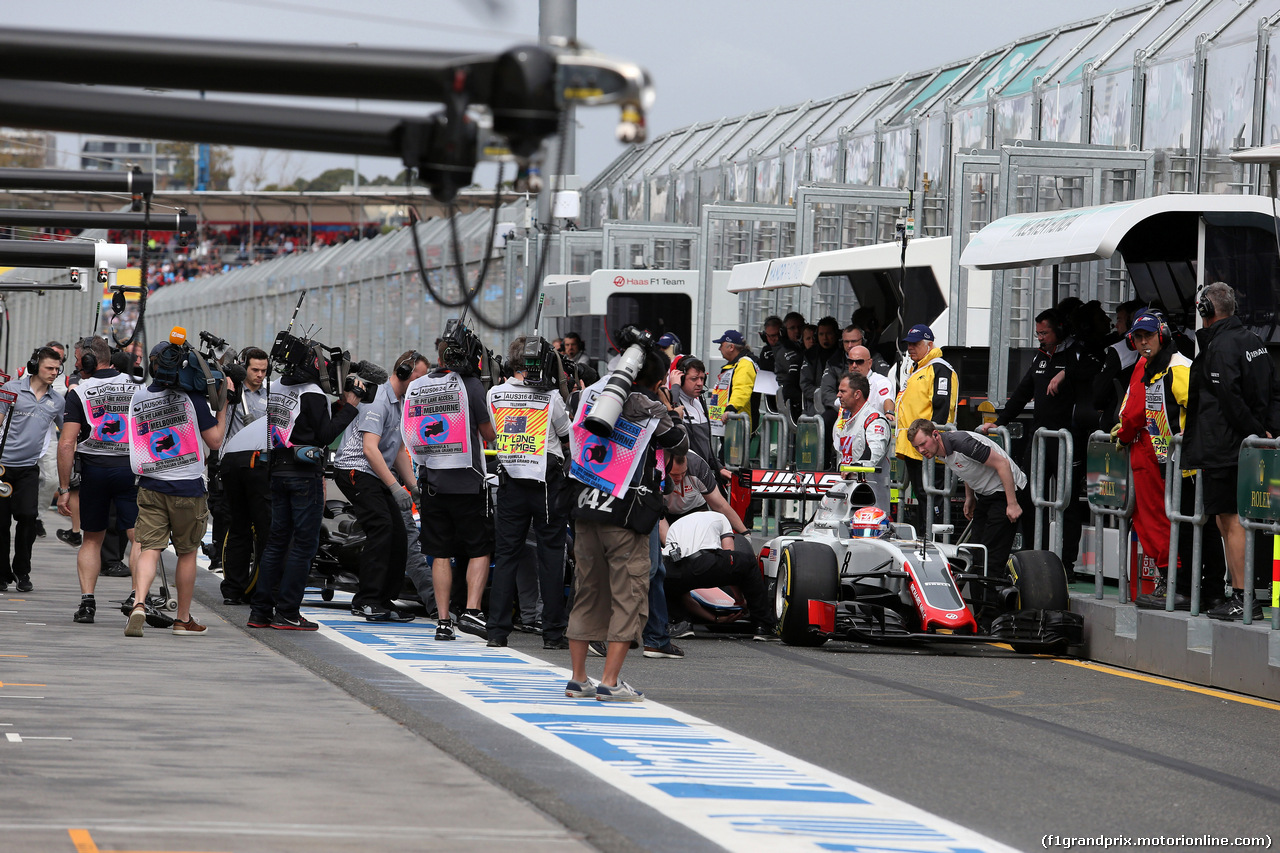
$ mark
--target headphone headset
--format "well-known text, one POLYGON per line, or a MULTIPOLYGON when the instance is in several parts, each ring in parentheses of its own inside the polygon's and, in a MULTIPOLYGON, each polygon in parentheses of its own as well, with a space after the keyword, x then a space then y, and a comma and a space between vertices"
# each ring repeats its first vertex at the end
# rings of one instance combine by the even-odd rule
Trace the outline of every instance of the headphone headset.
POLYGON ((1214 316, 1216 312, 1216 308, 1207 296, 1207 286, 1199 292, 1200 293, 1197 299, 1196 308, 1198 314, 1204 319, 1208 319, 1214 316))
POLYGON ((416 350, 395 366, 394 375, 398 380, 405 381, 409 379, 417 362, 422 357, 416 350))
POLYGON ((1126 335, 1126 339, 1130 348, 1135 351, 1139 348, 1133 338, 1133 326, 1140 318, 1148 316, 1157 320, 1159 341, 1162 347, 1170 343, 1172 339, 1172 331, 1163 313, 1155 308, 1145 308, 1138 311, 1134 316, 1126 335))
POLYGON ((1045 312, 1048 316, 1045 321, 1048 322, 1058 344, 1063 344, 1068 336, 1064 321, 1060 312, 1056 309, 1049 309, 1045 312))
POLYGON ((93 352, 90 344, 95 338, 91 336, 81 339, 76 345, 81 351, 81 357, 78 365, 80 370, 81 377, 85 378, 91 375, 98 369, 99 365, 97 357, 93 352))

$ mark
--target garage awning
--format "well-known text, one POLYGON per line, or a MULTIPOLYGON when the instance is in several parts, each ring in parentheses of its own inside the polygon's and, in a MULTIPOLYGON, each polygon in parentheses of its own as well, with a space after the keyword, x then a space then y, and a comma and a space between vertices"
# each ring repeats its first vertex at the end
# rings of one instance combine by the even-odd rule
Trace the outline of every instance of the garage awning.
MULTIPOLYGON (((735 293, 801 286, 813 286, 821 276, 900 269, 903 252, 899 243, 886 243, 868 246, 822 252, 735 265, 731 271, 728 290, 735 293)), ((913 239, 908 245, 906 263, 908 269, 926 267, 932 268, 936 282, 949 282, 951 237, 913 239)))
POLYGON ((960 258, 961 265, 984 270, 1006 269, 1108 259, 1113 256, 1128 233, 1147 219, 1164 214, 1244 214, 1272 218, 1272 202, 1269 198, 1247 195, 1167 194, 1152 198, 1101 206, 1043 213, 1014 214, 996 220, 971 237, 960 258))

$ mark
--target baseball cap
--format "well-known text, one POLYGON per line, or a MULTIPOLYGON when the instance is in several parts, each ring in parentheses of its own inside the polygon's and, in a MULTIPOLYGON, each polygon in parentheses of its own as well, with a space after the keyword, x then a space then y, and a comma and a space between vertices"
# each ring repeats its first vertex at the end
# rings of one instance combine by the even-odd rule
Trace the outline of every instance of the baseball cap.
POLYGON ((672 333, 663 334, 658 340, 657 344, 661 349, 669 346, 673 346, 679 349, 681 344, 680 338, 672 333))
POLYGON ((1158 334, 1164 321, 1162 316, 1157 312, 1150 309, 1146 309, 1139 313, 1134 319, 1128 331, 1133 332, 1142 331, 1153 332, 1158 334))
POLYGON ((733 329, 725 331, 720 338, 712 341, 717 344, 727 342, 740 346, 745 345, 745 340, 741 332, 733 329))
POLYGON ((910 328, 904 337, 904 341, 908 343, 913 343, 925 340, 932 342, 935 338, 934 334, 928 325, 919 324, 910 328))

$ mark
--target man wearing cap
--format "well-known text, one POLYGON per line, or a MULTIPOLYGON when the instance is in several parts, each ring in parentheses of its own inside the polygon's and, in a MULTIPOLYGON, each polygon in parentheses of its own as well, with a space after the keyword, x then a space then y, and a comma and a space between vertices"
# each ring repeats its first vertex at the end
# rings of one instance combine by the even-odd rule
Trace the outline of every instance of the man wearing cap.
MULTIPOLYGON (((1036 316, 1036 335, 1040 345, 1030 366, 993 424, 983 424, 978 430, 984 434, 996 427, 1007 425, 1021 414, 1028 402, 1033 402, 1032 432, 1041 428, 1072 430, 1077 394, 1072 381, 1081 358, 1081 351, 1067 331, 1065 320, 1056 309, 1046 309, 1036 316)), ((1084 436, 1076 435, 1070 487, 1072 498, 1064 514, 1062 559, 1070 581, 1079 550, 1082 526, 1087 512, 1087 505, 1074 498, 1083 491, 1084 436)), ((1059 442, 1050 441, 1045 446, 1045 481, 1057 475, 1059 442)), ((1031 442, 1027 442, 1026 455, 1022 460, 1024 470, 1031 470, 1031 442)), ((1032 521, 1030 514, 1024 524, 1024 541, 1031 542, 1032 521)))
POLYGON ((725 433, 724 420, 726 413, 746 412, 749 417, 748 435, 754 428, 755 413, 752 409, 752 393, 758 368, 741 331, 730 329, 712 343, 719 344, 719 350, 726 363, 720 370, 716 383, 712 390, 709 411, 713 435, 723 437, 725 433))
MULTIPOLYGON (((895 405, 898 427, 895 448, 896 455, 905 461, 909 481, 918 504, 909 517, 919 530, 922 526, 925 500, 922 456, 907 436, 906 426, 921 418, 936 424, 955 423, 958 388, 958 375, 948 362, 943 359, 941 350, 934 345, 935 335, 927 325, 919 324, 910 328, 904 338, 908 355, 913 363, 913 371, 904 384, 895 405)), ((934 523, 939 523, 942 517, 940 501, 934 508, 934 523)), ((941 486, 943 471, 935 469, 935 486, 941 486)))

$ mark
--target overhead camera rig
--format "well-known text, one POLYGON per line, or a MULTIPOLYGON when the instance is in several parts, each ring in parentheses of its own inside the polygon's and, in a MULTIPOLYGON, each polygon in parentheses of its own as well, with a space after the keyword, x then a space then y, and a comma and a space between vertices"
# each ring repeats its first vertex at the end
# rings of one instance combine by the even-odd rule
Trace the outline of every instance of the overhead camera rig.
POLYGON ((455 52, 138 37, 0 28, 0 79, 0 114, 10 126, 264 147, 395 157, 414 170, 437 198, 447 202, 469 183, 479 157, 477 118, 491 118, 493 132, 505 140, 511 156, 525 165, 558 130, 562 110, 568 106, 617 104, 623 109, 617 135, 625 141, 644 141, 644 114, 653 102, 653 89, 647 72, 637 66, 572 46, 518 46, 496 55, 455 52), (338 97, 443 103, 444 109, 426 117, 275 106, 103 91, 64 84, 148 87, 311 97, 338 97), (65 62, 65 44, 77 43, 77 62, 65 62))

